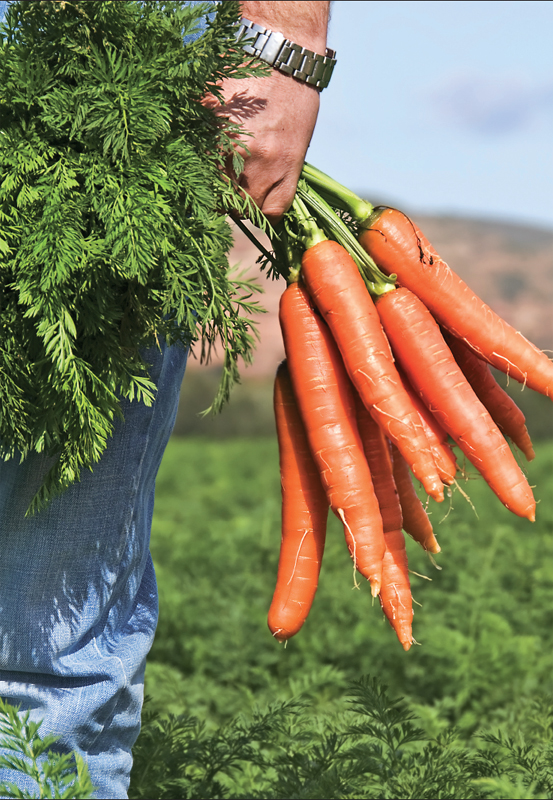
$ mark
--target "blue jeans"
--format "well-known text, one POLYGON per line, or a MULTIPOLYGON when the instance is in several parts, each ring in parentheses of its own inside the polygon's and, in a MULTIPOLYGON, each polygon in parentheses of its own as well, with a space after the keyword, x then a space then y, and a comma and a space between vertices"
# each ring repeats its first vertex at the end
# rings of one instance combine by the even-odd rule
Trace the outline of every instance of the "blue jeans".
MULTIPOLYGON (((24 513, 51 461, 35 453, 21 465, 15 460, 0 464, 0 695, 43 721, 41 732, 59 735, 59 750, 77 750, 86 761, 99 798, 126 798, 132 761, 131 749, 139 732, 146 656, 152 643, 157 620, 157 591, 149 544, 156 474, 174 423, 187 354, 182 346, 151 348, 146 356, 159 391, 152 407, 123 401, 124 422, 116 421, 113 438, 93 472, 85 471, 81 480, 38 515, 25 520, 24 513)), ((11 771, 0 769, 0 780, 10 780, 33 792, 29 779, 11 771)))

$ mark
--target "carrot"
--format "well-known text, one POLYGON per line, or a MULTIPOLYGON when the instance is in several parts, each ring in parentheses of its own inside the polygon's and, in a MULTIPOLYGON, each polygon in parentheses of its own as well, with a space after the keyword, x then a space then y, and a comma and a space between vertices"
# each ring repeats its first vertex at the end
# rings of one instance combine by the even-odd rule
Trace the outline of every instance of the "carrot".
POLYGON ((401 529, 385 532, 386 550, 383 563, 383 576, 382 587, 379 597, 382 608, 387 618, 394 629, 405 651, 409 650, 413 642, 412 628, 413 610, 408 563, 404 536, 401 529))
POLYGON ((325 544, 328 505, 316 466, 311 455, 303 424, 298 411, 286 363, 282 362, 277 371, 274 390, 274 406, 279 449, 282 501, 282 534, 276 586, 268 616, 268 625, 274 637, 280 641, 285 641, 298 632, 307 618, 316 593, 325 544))
POLYGON ((359 241, 384 273, 397 275, 399 283, 417 295, 440 323, 459 339, 465 341, 474 352, 493 366, 533 389, 553 399, 553 362, 541 351, 488 307, 449 267, 439 256, 415 224, 405 215, 396 209, 380 208, 370 217, 369 226, 361 235, 359 241))
POLYGON ((504 435, 508 436, 523 453, 528 461, 534 460, 535 454, 529 434, 525 424, 525 419, 524 415, 515 402, 502 388, 494 378, 487 363, 478 358, 467 346, 449 333, 445 339, 459 366, 480 400, 504 435))
POLYGON ((535 502, 531 490, 508 445, 487 411, 478 399, 454 359, 442 336, 438 325, 422 302, 405 287, 378 298, 377 309, 395 354, 406 373, 410 382, 445 430, 449 433, 466 456, 477 468, 504 505, 516 514, 531 520, 535 520, 535 502))
POLYGON ((449 445, 447 432, 440 426, 437 420, 416 394, 406 377, 402 369, 398 367, 398 371, 405 389, 418 413, 432 454, 440 477, 444 484, 452 486, 458 468, 455 454, 449 445))
POLYGON ((403 530, 407 533, 425 549, 434 554, 440 552, 440 547, 434 535, 432 526, 427 514, 417 494, 413 485, 409 468, 403 457, 397 448, 392 444, 392 452, 393 474, 401 506, 403 521, 403 530))
POLYGON ((279 316, 290 375, 297 403, 305 428, 311 452, 318 469, 329 504, 335 514, 342 520, 347 544, 355 566, 370 583, 373 596, 378 596, 381 584, 382 562, 385 550, 382 522, 369 471, 356 424, 353 391, 338 350, 326 325, 316 312, 307 291, 294 282, 286 289, 281 298, 279 316))
POLYGON ((373 302, 353 259, 343 247, 334 241, 324 240, 307 249, 302 258, 302 277, 312 298, 328 324, 340 351, 348 373, 366 407, 387 435, 398 447, 427 492, 438 501, 443 500, 443 488, 418 415, 403 387, 396 369, 373 302))
POLYGON ((402 527, 402 514, 399 499, 392 472, 392 461, 388 441, 381 429, 364 406, 361 399, 356 397, 356 418, 363 447, 371 475, 382 518, 384 532, 402 527))
POLYGON ((403 522, 401 508, 393 474, 391 456, 388 442, 380 428, 365 408, 361 400, 357 398, 356 408, 358 425, 382 518, 386 550, 383 561, 382 585, 379 597, 383 611, 396 633, 401 644, 406 651, 410 649, 413 640, 412 631, 413 610, 407 558, 404 538, 401 530, 403 522))

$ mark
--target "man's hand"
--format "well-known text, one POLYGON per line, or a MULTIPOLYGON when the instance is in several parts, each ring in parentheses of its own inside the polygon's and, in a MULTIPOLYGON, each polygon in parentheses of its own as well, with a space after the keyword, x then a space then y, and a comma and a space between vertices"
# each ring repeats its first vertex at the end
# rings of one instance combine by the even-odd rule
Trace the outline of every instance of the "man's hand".
MULTIPOLYGON (((252 135, 241 137, 250 154, 238 146, 239 151, 246 158, 244 170, 237 181, 273 224, 278 221, 291 205, 308 146, 314 129, 319 107, 319 93, 317 89, 273 69, 268 77, 225 81, 222 86, 225 105, 217 107, 217 112, 242 125, 252 135)), ((329 2, 241 2, 242 16, 272 30, 281 32, 288 38, 300 45, 321 54, 325 54, 329 7, 329 2)), ((233 179, 230 166, 227 173, 233 179)))

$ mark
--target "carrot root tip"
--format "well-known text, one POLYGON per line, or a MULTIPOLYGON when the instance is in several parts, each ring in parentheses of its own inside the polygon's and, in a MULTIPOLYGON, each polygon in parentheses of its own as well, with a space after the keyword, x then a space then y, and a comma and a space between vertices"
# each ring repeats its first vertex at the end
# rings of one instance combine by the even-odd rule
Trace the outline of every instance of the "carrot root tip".
POLYGON ((373 598, 375 598, 380 594, 381 588, 381 584, 380 580, 377 579, 373 579, 370 581, 371 585, 371 594, 373 598))
POLYGON ((285 645, 288 640, 293 634, 283 628, 279 628, 275 630, 271 630, 272 636, 280 643, 285 645))
POLYGON ((412 574, 429 581, 432 581, 432 578, 417 572, 413 570, 409 569, 408 571, 412 574))

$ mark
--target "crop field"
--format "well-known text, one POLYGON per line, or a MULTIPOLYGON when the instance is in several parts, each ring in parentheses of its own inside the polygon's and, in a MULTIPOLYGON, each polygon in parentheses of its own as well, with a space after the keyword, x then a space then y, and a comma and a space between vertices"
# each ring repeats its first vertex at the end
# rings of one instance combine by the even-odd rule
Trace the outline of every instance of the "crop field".
MULTIPOLYGON (((330 518, 327 545, 315 604, 303 630, 284 647, 272 639, 265 621, 274 586, 280 537, 280 489, 275 438, 172 438, 158 478, 152 544, 160 595, 160 623, 147 666, 145 726, 137 744, 131 797, 256 796, 354 797, 366 785, 365 796, 402 796, 422 797, 419 789, 391 788, 391 784, 338 780, 344 756, 318 757, 319 778, 306 778, 295 764, 296 783, 281 783, 296 762, 292 756, 275 766, 293 740, 305 754, 320 737, 342 725, 342 747, 354 742, 345 732, 352 683, 368 675, 378 683, 365 686, 364 703, 377 704, 375 686, 387 685, 389 701, 403 696, 423 739, 401 749, 406 753, 456 734, 455 754, 482 751, 482 731, 513 738, 513 742, 551 744, 553 729, 553 442, 537 442, 535 461, 525 468, 539 502, 537 520, 533 525, 510 514, 472 470, 443 504, 430 503, 431 518, 442 549, 435 566, 413 541, 408 544, 415 609, 413 633, 419 645, 405 654, 365 583, 355 589, 351 563, 338 522, 330 518), (272 745, 254 747, 256 713, 266 722, 281 713, 292 715, 295 702, 302 702, 300 720, 285 736, 275 722, 272 745), (260 752, 274 754, 271 769, 259 767, 260 752), (338 783, 328 784, 331 772, 338 783)), ((550 797, 553 790, 553 770, 549 767, 549 784, 512 766, 460 769, 471 788, 428 782, 434 797, 550 797)))

